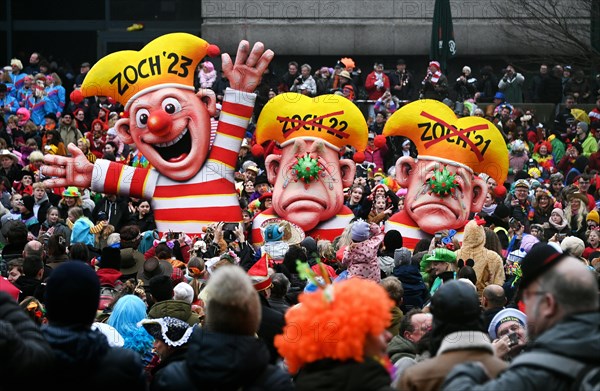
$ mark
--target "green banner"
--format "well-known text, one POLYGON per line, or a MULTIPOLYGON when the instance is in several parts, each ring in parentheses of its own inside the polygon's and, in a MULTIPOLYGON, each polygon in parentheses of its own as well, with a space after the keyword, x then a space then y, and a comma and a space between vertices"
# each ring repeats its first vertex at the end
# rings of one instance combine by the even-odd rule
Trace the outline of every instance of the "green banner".
POLYGON ((430 54, 430 60, 434 60, 440 63, 442 72, 446 73, 447 61, 456 55, 456 44, 454 40, 454 36, 452 18, 450 4, 449 0, 436 0, 435 4, 432 27, 430 54))
POLYGON ((599 52, 600 52, 600 0, 592 0, 591 13, 591 44, 592 48, 599 52))

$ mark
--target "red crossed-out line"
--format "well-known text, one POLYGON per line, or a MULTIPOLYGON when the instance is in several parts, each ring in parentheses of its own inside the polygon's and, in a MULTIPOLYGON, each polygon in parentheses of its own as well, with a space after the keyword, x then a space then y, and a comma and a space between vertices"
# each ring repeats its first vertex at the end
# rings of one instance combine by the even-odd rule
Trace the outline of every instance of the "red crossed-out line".
POLYGON ((423 144, 427 148, 451 137, 455 135, 467 143, 475 154, 479 162, 483 161, 483 156, 481 152, 477 146, 468 138, 468 133, 479 130, 485 130, 490 128, 486 124, 477 125, 461 130, 459 130, 445 122, 445 121, 423 111, 421 112, 421 116, 437 122, 443 125, 451 132, 441 137, 423 144))
POLYGON ((276 120, 294 123, 296 124, 294 127, 289 129, 283 135, 287 138, 290 133, 297 131, 302 127, 306 125, 312 126, 333 132, 337 136, 344 138, 348 138, 349 134, 335 129, 319 123, 317 121, 330 117, 344 114, 344 111, 339 111, 317 117, 309 121, 298 120, 287 117, 278 116, 276 120))

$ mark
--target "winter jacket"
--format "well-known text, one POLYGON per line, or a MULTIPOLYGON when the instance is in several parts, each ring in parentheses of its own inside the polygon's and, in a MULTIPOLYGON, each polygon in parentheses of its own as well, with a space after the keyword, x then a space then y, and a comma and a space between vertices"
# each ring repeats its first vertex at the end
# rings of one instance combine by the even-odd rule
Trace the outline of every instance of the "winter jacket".
POLYGON ((165 317, 173 317, 186 322, 191 326, 199 323, 199 314, 192 312, 191 306, 188 302, 180 300, 165 300, 156 303, 148 310, 148 318, 153 319, 165 317))
POLYGON ((43 372, 50 365, 53 358, 52 350, 44 338, 38 327, 8 293, 0 292, 0 349, 1 353, 0 358, 0 372, 6 375, 2 382, 1 388, 7 385, 10 379, 16 380, 20 383, 33 373, 43 372))
POLYGON ((257 338, 250 336, 227 334, 208 331, 202 328, 196 328, 189 342, 186 360, 172 363, 168 365, 155 375, 151 390, 250 390, 277 391, 294 390, 290 377, 278 367, 268 364, 269 358, 269 353, 263 341, 257 338))
POLYGON ((35 199, 34 207, 33 211, 39 223, 42 224, 46 221, 47 213, 48 209, 52 206, 48 198, 47 194, 44 194, 43 198, 40 200, 35 199))
POLYGON ((390 79, 386 74, 382 72, 378 74, 377 72, 373 71, 366 77, 365 84, 365 90, 367 91, 369 100, 377 100, 383 95, 385 91, 390 89, 390 79), (381 83, 378 90, 378 84, 376 84, 379 79, 381 83))
POLYGON ((552 148, 552 153, 554 160, 555 163, 558 162, 564 157, 565 153, 565 144, 558 138, 553 134, 548 137, 548 141, 550 141, 552 148))
POLYGON ((380 148, 373 146, 367 146, 364 152, 365 156, 365 162, 371 162, 376 166, 372 169, 375 172, 380 169, 386 171, 385 162, 385 157, 388 151, 387 143, 380 148))
POLYGON ((406 357, 414 359, 417 353, 417 345, 413 342, 399 335, 397 335, 392 338, 388 344, 387 349, 387 353, 392 363, 396 363, 400 358, 406 357))
MULTIPOLYGON (((417 364, 405 370, 400 381, 400 389, 407 391, 412 390, 426 391, 431 390, 439 390, 447 374, 459 363, 471 361, 477 361, 486 368, 492 377, 496 377, 507 366, 505 362, 494 356, 494 352, 488 336, 484 333, 479 331, 462 331, 449 334, 444 339, 435 357, 417 364)), ((497 388, 505 391, 510 388, 497 388)))
POLYGON ((506 77, 502 78, 499 82, 498 87, 500 91, 504 92, 507 102, 514 103, 523 103, 523 95, 522 86, 525 80, 523 75, 519 73, 515 73, 510 77, 506 77))
POLYGON ((79 129, 78 130, 74 123, 69 126, 61 125, 58 130, 60 134, 62 140, 65 146, 67 146, 71 143, 77 146, 77 140, 82 139, 83 135, 79 129))
POLYGON ((404 291, 403 302, 400 308, 405 313, 414 308, 422 308, 425 303, 429 300, 430 295, 419 269, 419 266, 408 264, 395 266, 392 274, 401 281, 404 291))
POLYGON ((457 259, 462 259, 466 262, 469 258, 474 260, 474 268, 477 278, 476 288, 481 296, 484 288, 489 285, 494 284, 502 286, 505 280, 502 257, 494 251, 485 248, 485 231, 483 227, 478 225, 473 219, 466 224, 462 247, 456 251, 457 259))
POLYGON ((598 143, 596 139, 594 137, 591 132, 590 132, 583 142, 582 143, 583 152, 583 156, 588 157, 588 158, 594 153, 598 151, 598 143))
POLYGON ((63 390, 111 390, 124 389, 129 390, 146 390, 146 377, 140 356, 131 350, 109 346, 106 336, 99 331, 73 327, 58 327, 50 325, 43 328, 42 332, 54 351, 56 358, 50 371, 42 377, 45 386, 63 390))
POLYGON ((19 302, 23 301, 26 297, 30 296, 34 297, 43 303, 45 298, 44 299, 45 289, 45 284, 42 284, 42 280, 38 279, 34 276, 27 276, 23 274, 13 284, 22 291, 19 295, 19 302))
POLYGON ((358 276, 362 278, 369 279, 379 283, 381 278, 377 255, 379 247, 384 237, 379 226, 371 223, 371 237, 363 242, 353 242, 345 249, 342 261, 343 265, 348 267, 348 278, 358 276))
MULTIPOLYGON (((467 363, 455 367, 449 374, 441 390, 461 391, 508 390, 539 390, 550 391, 569 390, 572 380, 546 369, 532 366, 520 366, 510 367, 495 380, 489 381, 483 370, 477 364, 467 363)), ((569 316, 540 335, 535 341, 531 343, 529 351, 538 353, 549 352, 580 361, 587 365, 600 366, 600 339, 597 332, 600 328, 600 312, 589 312, 569 316)))
POLYGON ((98 221, 98 213, 104 211, 109 220, 109 223, 115 227, 115 232, 119 232, 122 227, 126 225, 130 218, 130 213, 128 209, 128 204, 122 199, 117 198, 116 202, 111 202, 105 197, 98 201, 92 213, 93 221, 98 221))
POLYGON ((257 332, 257 336, 264 341, 269 353, 269 364, 275 364, 280 358, 279 354, 274 344, 275 335, 283 334, 283 329, 285 325, 285 321, 284 314, 272 308, 263 294, 259 294, 259 297, 261 305, 261 321, 257 332))
POLYGON ((301 369, 296 377, 295 388, 298 391, 314 391, 318 390, 339 391, 383 391, 392 390, 391 385, 391 379, 390 375, 380 363, 371 358, 366 358, 362 363, 354 361, 346 361, 342 362, 328 359, 324 360, 320 360, 306 365, 301 369))

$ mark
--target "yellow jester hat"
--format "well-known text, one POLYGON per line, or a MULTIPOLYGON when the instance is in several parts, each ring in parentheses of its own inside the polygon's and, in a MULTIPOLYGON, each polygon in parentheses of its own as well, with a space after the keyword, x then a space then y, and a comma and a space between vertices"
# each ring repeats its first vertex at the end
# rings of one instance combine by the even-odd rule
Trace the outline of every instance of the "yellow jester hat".
POLYGON ((354 103, 342 96, 336 95, 323 95, 313 98, 296 93, 284 93, 272 98, 264 107, 257 122, 256 131, 256 140, 259 145, 272 139, 284 147, 289 141, 299 138, 315 138, 322 139, 328 146, 337 150, 347 145, 351 145, 358 151, 362 151, 366 148, 368 135, 368 127, 363 114, 354 103))
POLYGON ((144 93, 166 87, 174 87, 194 90, 194 76, 198 64, 207 55, 212 57, 219 54, 219 47, 210 44, 204 40, 188 33, 171 33, 156 38, 139 51, 126 50, 113 53, 104 57, 94 65, 88 73, 81 88, 83 96, 107 96, 124 105, 126 112, 134 100, 144 93))

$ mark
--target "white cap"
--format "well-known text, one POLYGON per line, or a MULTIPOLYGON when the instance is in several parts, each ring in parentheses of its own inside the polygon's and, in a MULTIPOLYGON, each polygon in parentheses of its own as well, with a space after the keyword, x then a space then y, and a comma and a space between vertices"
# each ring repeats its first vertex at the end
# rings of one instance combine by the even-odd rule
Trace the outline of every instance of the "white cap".
POLYGON ((173 300, 179 300, 189 302, 187 303, 192 304, 194 297, 194 290, 189 284, 184 282, 179 282, 173 289, 174 293, 173 300))

